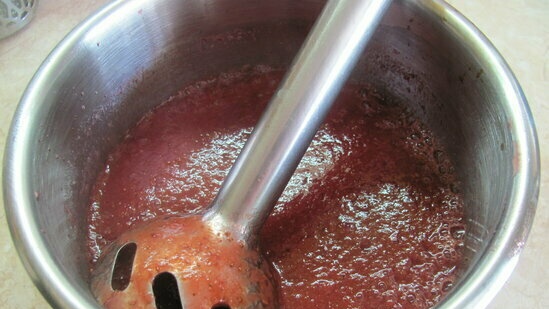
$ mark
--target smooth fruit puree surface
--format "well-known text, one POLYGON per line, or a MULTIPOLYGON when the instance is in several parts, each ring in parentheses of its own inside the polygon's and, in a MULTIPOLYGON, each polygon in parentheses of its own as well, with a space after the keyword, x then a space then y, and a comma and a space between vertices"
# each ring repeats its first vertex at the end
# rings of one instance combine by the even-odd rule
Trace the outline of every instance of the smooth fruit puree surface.
MULTIPOLYGON (((403 105, 397 104, 380 94, 372 86, 350 84, 344 89, 318 133, 261 232, 261 250, 277 272, 281 307, 287 308, 425 308, 435 305, 453 285, 461 258, 464 231, 462 198, 459 194, 452 164, 432 133, 403 105)), ((146 115, 111 154, 94 187, 88 215, 88 240, 92 268, 106 246, 126 231, 144 222, 164 215, 197 213, 209 206, 243 145, 283 76, 283 72, 263 66, 245 68, 187 86, 175 96, 146 115)))

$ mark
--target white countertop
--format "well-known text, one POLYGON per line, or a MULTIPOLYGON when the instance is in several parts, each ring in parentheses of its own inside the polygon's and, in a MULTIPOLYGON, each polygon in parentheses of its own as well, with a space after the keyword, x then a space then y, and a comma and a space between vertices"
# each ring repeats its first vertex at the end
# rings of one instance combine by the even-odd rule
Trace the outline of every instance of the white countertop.
MULTIPOLYGON (((536 123, 540 142, 542 171, 540 197, 533 228, 518 265, 508 282, 496 297, 489 308, 549 308, 549 269, 545 264, 549 259, 549 246, 545 246, 544 240, 549 232, 549 208, 546 207, 549 201, 549 179, 543 170, 549 162, 548 152, 549 134, 549 0, 450 0, 449 2, 477 25, 495 45, 514 71, 529 101, 536 123)), ((108 0, 41 0, 34 20, 21 32, 7 39, 0 41, 0 157, 3 157, 3 151, 10 122, 20 97, 32 76, 46 56, 71 29, 87 16, 104 4, 108 0)), ((0 308, 49 308, 47 303, 36 289, 21 265, 10 238, 4 212, 0 210, 0 302, 0 308)))

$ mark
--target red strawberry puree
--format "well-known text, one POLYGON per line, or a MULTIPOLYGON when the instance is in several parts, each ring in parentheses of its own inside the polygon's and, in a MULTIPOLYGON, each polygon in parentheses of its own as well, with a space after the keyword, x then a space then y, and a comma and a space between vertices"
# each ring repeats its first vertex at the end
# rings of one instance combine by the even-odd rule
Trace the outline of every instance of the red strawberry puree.
MULTIPOLYGON (((324 125, 320 129, 294 175, 261 232, 261 250, 276 271, 280 306, 284 308, 425 308, 435 305, 453 285, 461 258, 464 231, 462 199, 458 193, 453 167, 431 132, 408 112, 407 108, 386 100, 368 85, 350 85, 343 90, 324 125)), ((188 86, 177 95, 145 116, 109 157, 93 191, 88 217, 89 229, 88 237, 92 269, 106 246, 124 232, 141 223, 162 215, 196 213, 208 206, 214 198, 223 180, 281 79, 283 72, 265 67, 247 68, 188 86)))

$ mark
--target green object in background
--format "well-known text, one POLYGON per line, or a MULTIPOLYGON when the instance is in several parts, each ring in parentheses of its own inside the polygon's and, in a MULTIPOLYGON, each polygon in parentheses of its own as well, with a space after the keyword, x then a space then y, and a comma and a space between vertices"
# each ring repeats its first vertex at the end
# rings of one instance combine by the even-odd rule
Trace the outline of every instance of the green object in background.
POLYGON ((34 15, 38 0, 0 0, 0 39, 10 36, 26 26, 32 19, 34 15))

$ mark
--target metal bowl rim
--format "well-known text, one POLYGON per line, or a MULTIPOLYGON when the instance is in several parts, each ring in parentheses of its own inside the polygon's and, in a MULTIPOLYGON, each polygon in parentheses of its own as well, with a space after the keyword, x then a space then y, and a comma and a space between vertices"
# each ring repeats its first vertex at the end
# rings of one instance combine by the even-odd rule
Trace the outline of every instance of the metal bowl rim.
MULTIPOLYGON (((117 0, 104 6, 100 10, 89 17, 66 36, 49 55, 35 74, 24 93, 13 118, 6 144, 4 160, 3 187, 6 216, 14 244, 25 267, 36 286, 53 307, 70 308, 98 308, 97 302, 87 293, 71 283, 55 260, 39 228, 36 216, 32 211, 35 203, 33 190, 27 185, 23 175, 28 175, 33 161, 27 147, 33 142, 37 115, 34 106, 40 103, 44 88, 51 86, 51 78, 63 64, 64 57, 84 38, 86 34, 116 11, 143 0, 128 1, 117 0)), ((503 285, 514 268, 532 225, 539 191, 539 179, 540 169, 538 140, 533 118, 525 96, 510 68, 488 39, 468 20, 448 4, 441 0, 433 0, 424 5, 433 13, 441 16, 451 29, 460 33, 469 35, 470 41, 465 43, 475 45, 496 68, 500 74, 500 82, 505 84, 510 104, 513 111, 511 129, 516 138, 515 153, 518 157, 511 201, 490 244, 492 250, 487 250, 475 267, 476 271, 468 275, 464 284, 450 294, 436 307, 447 308, 485 307, 503 285)))

